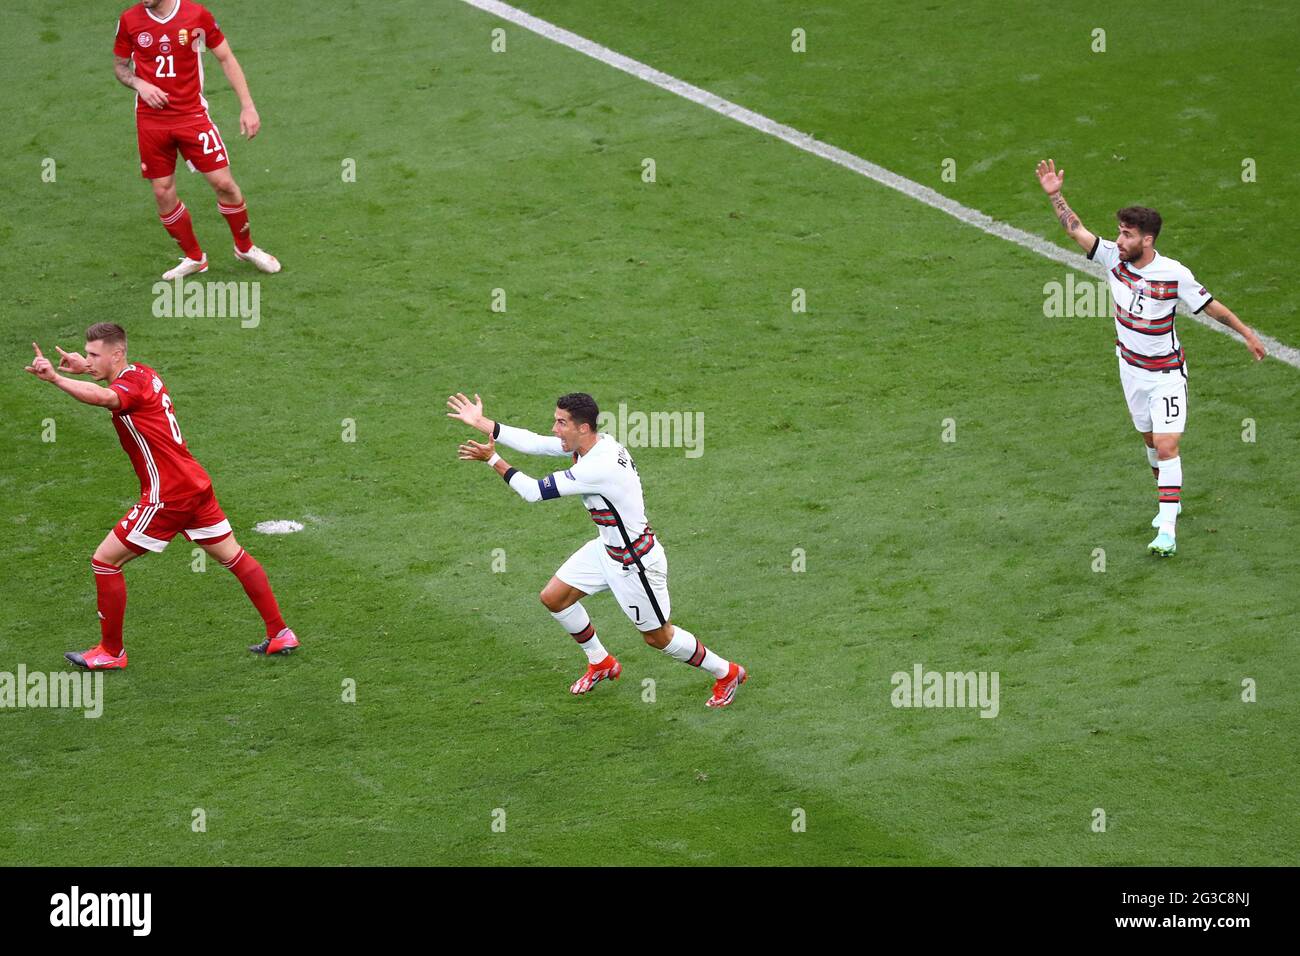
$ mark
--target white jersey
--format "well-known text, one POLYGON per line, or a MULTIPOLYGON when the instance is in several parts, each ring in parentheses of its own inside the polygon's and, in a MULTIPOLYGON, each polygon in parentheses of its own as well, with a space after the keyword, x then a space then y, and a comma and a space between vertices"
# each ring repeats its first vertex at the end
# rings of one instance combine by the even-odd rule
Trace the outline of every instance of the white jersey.
MULTIPOLYGON (((654 534, 646 518, 641 482, 633 458, 610 434, 601 433, 594 445, 583 456, 573 452, 571 467, 536 480, 512 468, 507 474, 508 484, 527 501, 547 500, 564 496, 580 495, 599 531, 599 536, 609 556, 625 566, 633 565, 655 546, 654 534)), ((546 436, 497 423, 492 435, 496 441, 526 454, 568 456, 557 436, 546 436)))
POLYGON ((1120 260, 1117 243, 1098 238, 1088 257, 1105 267, 1115 307, 1116 353, 1125 363, 1135 368, 1158 372, 1182 369, 1184 365, 1183 351, 1174 326, 1177 301, 1182 300, 1194 315, 1202 310, 1214 299, 1187 268, 1177 261, 1156 253, 1152 261, 1140 269, 1120 260))

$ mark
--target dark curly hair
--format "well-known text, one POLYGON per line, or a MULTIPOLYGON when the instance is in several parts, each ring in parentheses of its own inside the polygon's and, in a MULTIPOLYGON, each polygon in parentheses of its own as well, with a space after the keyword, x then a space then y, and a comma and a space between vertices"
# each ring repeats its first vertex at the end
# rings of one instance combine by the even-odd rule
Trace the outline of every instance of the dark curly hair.
POLYGON ((592 396, 586 393, 576 392, 566 394, 559 397, 556 402, 557 408, 567 411, 575 424, 586 424, 594 431, 597 427, 599 412, 598 406, 592 396))
POLYGON ((1118 210, 1117 219, 1120 224, 1135 228, 1142 234, 1158 238, 1162 225, 1162 218, 1158 212, 1152 208, 1137 206, 1131 206, 1118 210))

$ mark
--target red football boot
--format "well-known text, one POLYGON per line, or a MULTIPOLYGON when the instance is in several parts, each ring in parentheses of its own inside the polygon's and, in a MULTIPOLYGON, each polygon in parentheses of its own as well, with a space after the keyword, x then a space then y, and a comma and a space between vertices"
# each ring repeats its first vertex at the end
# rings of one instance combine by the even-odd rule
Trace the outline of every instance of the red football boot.
POLYGON ((731 662, 726 676, 715 681, 711 697, 706 702, 706 706, 717 708, 728 706, 732 701, 739 686, 747 680, 748 675, 746 669, 735 662, 731 662))
POLYGON ((128 660, 124 647, 120 654, 116 655, 110 654, 103 649, 102 644, 97 645, 83 652, 65 652, 65 658, 72 663, 89 671, 116 669, 123 669, 127 666, 128 660))
POLYGON ((292 630, 286 627, 281 630, 274 638, 267 638, 259 644, 248 647, 251 652, 268 655, 287 653, 301 645, 292 630))
POLYGON ((573 684, 570 689, 571 693, 575 695, 585 694, 593 688, 596 683, 606 679, 617 679, 621 673, 621 665, 612 655, 608 655, 598 664, 589 664, 586 673, 573 684))

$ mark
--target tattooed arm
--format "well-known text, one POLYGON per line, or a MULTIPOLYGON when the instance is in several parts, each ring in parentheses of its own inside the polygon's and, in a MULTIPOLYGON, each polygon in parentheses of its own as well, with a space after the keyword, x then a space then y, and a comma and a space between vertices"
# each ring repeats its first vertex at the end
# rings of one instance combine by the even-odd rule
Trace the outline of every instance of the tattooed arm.
POLYGON ((1085 252, 1091 253, 1097 241, 1097 237, 1083 226, 1079 218, 1065 201, 1061 193, 1064 171, 1055 169, 1054 160, 1045 160, 1038 163, 1037 172, 1040 184, 1051 200, 1054 212, 1063 229, 1076 241, 1085 252))
POLYGON ((114 72, 117 79, 125 86, 135 91, 139 96, 150 107, 159 109, 166 105, 168 100, 167 94, 157 87, 140 77, 134 72, 131 57, 115 56, 114 72))
POLYGON ((117 79, 125 86, 133 90, 135 89, 135 75, 132 67, 132 63, 131 59, 127 57, 115 56, 114 72, 117 79))

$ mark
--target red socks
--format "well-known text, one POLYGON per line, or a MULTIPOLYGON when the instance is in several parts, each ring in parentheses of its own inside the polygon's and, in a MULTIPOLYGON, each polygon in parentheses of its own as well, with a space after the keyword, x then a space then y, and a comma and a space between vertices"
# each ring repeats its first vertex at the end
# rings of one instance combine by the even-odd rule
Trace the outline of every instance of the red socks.
POLYGON ((229 206, 218 202, 218 210, 226 220, 233 236, 235 247, 241 252, 247 253, 252 246, 248 215, 246 209, 246 203, 242 202, 236 206, 229 206))
MULTIPOLYGON (((91 562, 96 584, 98 614, 101 625, 101 645, 106 652, 115 655, 121 654, 123 647, 123 623, 127 598, 127 592, 121 568, 92 558, 91 562)), ((223 563, 238 579, 265 622, 267 637, 274 637, 286 627, 264 570, 258 561, 241 549, 232 560, 223 563)))
MULTIPOLYGON (((188 211, 183 202, 179 202, 175 209, 159 217, 166 230, 176 241, 186 256, 191 259, 201 262, 203 254, 193 229, 192 221, 188 211)), ((218 202, 218 210, 226 220, 231 231, 235 247, 241 252, 246 252, 253 247, 246 204, 242 202, 236 206, 229 206, 218 202)))
POLYGON ((273 638, 286 626, 264 570, 258 561, 241 548, 233 558, 221 563, 234 574, 261 615, 265 623, 267 636, 273 638))
POLYGON ((202 261, 203 254, 194 232, 191 218, 183 202, 179 202, 176 208, 169 213, 160 216, 161 221, 169 234, 176 240, 186 257, 196 261, 202 261))
POLYGON ((106 652, 120 656, 123 646, 122 629, 127 596, 121 568, 91 558, 96 583, 98 615, 101 623, 101 645, 106 652))

